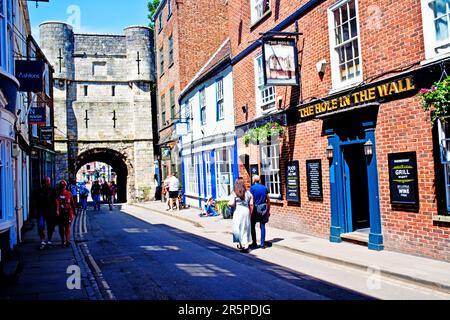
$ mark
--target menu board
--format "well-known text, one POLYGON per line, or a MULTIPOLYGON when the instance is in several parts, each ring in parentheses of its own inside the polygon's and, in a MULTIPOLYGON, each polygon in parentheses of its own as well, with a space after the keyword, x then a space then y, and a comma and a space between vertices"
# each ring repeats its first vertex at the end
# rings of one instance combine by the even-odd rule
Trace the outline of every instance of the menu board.
POLYGON ((403 153, 389 154, 389 176, 391 199, 391 203, 397 205, 418 206, 419 204, 418 182, 417 169, 417 159, 415 151, 403 153))
POLYGON ((306 162, 307 170, 307 178, 308 196, 310 200, 322 200, 323 198, 322 170, 322 160, 309 160, 306 162))
POLYGON ((299 161, 289 161, 291 162, 287 162, 286 169, 286 179, 287 201, 291 202, 295 202, 299 203, 300 201, 300 190, 299 167, 299 161))

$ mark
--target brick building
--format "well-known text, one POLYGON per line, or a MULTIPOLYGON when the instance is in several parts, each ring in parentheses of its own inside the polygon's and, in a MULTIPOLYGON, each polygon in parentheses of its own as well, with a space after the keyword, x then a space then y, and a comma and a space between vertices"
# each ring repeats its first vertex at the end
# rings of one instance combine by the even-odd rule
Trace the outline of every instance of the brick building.
POLYGON ((181 172, 180 149, 178 145, 178 138, 175 134, 174 127, 176 121, 181 115, 178 99, 180 93, 188 83, 226 39, 228 32, 227 20, 228 16, 226 1, 220 0, 204 1, 206 0, 192 1, 163 0, 155 12, 153 19, 155 23, 155 40, 156 68, 158 91, 158 115, 159 143, 162 157, 161 170, 163 179, 174 171, 181 172))
POLYGON ((259 171, 271 194, 273 206, 271 220, 272 225, 321 237, 329 237, 332 242, 347 240, 363 243, 373 250, 393 250, 450 261, 450 231, 447 147, 448 129, 446 124, 430 125, 430 115, 423 111, 417 92, 441 79, 447 69, 450 37, 446 28, 449 22, 449 6, 447 1, 415 0, 390 1, 346 0, 307 0, 295 1, 253 0, 246 2, 230 0, 229 5, 229 36, 231 41, 236 122, 239 148, 239 173, 250 182, 250 168, 259 171), (264 33, 273 37, 296 39, 300 76, 300 86, 264 86, 261 37, 264 33), (279 123, 286 128, 283 135, 266 143, 244 143, 244 133, 268 123, 279 123), (288 187, 287 168, 290 176, 288 187), (283 35, 278 32, 294 32, 283 35))

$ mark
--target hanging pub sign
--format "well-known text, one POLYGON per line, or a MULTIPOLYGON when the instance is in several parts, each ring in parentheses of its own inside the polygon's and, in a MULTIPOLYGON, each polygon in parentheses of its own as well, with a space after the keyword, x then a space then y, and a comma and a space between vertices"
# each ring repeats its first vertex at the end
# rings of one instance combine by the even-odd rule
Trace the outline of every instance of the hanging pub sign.
POLYGON ((296 42, 294 39, 264 38, 263 41, 263 59, 264 81, 266 86, 299 86, 298 57, 296 42))
POLYGON ((175 124, 175 128, 176 134, 177 136, 182 137, 188 135, 188 123, 186 122, 178 122, 175 124))
POLYGON ((162 151, 161 159, 165 161, 171 159, 171 149, 168 147, 164 147, 163 146, 162 151))
POLYGON ((43 61, 39 60, 15 60, 15 73, 16 77, 20 84, 19 91, 24 92, 43 92, 43 81, 44 65, 43 61))
POLYGON ((417 160, 415 152, 408 152, 402 153, 389 154, 388 158, 389 164, 389 179, 390 185, 391 203, 394 205, 404 205, 417 207, 419 204, 418 179, 417 170, 417 160))
POLYGON ((299 161, 291 161, 286 163, 286 183, 287 197, 286 197, 288 202, 294 202, 299 203, 300 201, 300 190, 299 167, 299 161))
POLYGON ((45 125, 46 123, 46 107, 44 106, 35 106, 30 108, 28 119, 29 119, 29 124, 33 125, 34 124, 41 125, 45 125))
POLYGON ((53 128, 51 127, 40 127, 40 141, 42 142, 49 141, 53 141, 54 139, 53 132, 54 134, 53 128))
POLYGON ((310 200, 323 200, 323 196, 322 173, 322 160, 309 160, 306 162, 307 170, 307 178, 308 196, 310 200))

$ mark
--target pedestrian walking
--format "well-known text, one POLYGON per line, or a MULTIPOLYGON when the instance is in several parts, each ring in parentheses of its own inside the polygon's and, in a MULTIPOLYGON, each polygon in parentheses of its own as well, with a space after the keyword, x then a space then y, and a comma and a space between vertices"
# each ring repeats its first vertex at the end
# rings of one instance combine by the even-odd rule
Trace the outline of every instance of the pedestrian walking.
POLYGON ((175 171, 169 179, 169 209, 173 209, 173 204, 175 201, 177 210, 180 211, 179 191, 179 181, 177 177, 177 173, 175 171))
POLYGON ((101 187, 101 192, 104 204, 105 203, 109 203, 110 191, 109 185, 107 181, 105 180, 101 187))
POLYGON ((42 250, 46 248, 46 246, 52 246, 52 240, 55 228, 58 224, 58 220, 56 214, 55 199, 56 201, 56 194, 55 190, 51 186, 51 180, 49 177, 45 177, 42 182, 42 186, 33 194, 32 208, 34 215, 37 219, 38 232, 41 242, 40 249, 42 250), (47 243, 46 241, 45 230, 47 227, 47 243))
POLYGON ((230 197, 229 206, 234 209, 233 222, 233 242, 238 244, 237 247, 239 249, 244 253, 248 253, 249 246, 251 241, 251 225, 250 214, 253 209, 253 198, 251 193, 246 190, 245 183, 243 178, 238 178, 235 183, 234 190, 230 197))
POLYGON ((251 222, 252 248, 257 248, 256 225, 258 223, 260 223, 261 235, 261 241, 260 246, 263 250, 266 245, 265 238, 266 240, 266 225, 269 221, 270 213, 270 204, 269 191, 267 187, 261 184, 261 180, 259 176, 253 176, 253 185, 250 189, 250 193, 252 194, 254 203, 253 210, 251 216, 251 222))
POLYGON ((115 203, 115 199, 117 191, 116 185, 114 181, 111 181, 109 187, 109 203, 110 211, 114 210, 113 209, 114 203, 115 203))
POLYGON ((76 208, 78 205, 78 188, 75 180, 71 179, 69 180, 69 184, 67 188, 69 192, 71 192, 76 208))
POLYGON ((89 191, 84 182, 83 185, 82 183, 79 190, 80 204, 81 208, 86 214, 87 208, 88 199, 89 195, 89 191))
POLYGON ((76 209, 74 200, 71 193, 67 189, 67 182, 63 180, 59 183, 59 188, 56 199, 56 212, 59 219, 59 229, 63 247, 69 247, 71 243, 70 242, 71 233, 70 232, 71 225, 73 221, 73 217, 76 209))
POLYGON ((101 188, 98 180, 94 182, 92 187, 91 190, 91 194, 93 199, 94 205, 94 210, 100 211, 101 201, 100 196, 101 192, 101 188))

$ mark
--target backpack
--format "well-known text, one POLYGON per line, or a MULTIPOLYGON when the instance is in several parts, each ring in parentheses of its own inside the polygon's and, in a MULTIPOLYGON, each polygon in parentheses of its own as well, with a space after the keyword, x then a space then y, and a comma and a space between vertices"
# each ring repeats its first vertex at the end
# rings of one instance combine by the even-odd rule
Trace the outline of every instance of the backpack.
POLYGON ((80 191, 80 196, 84 197, 88 197, 89 193, 88 189, 86 187, 82 187, 80 191))

